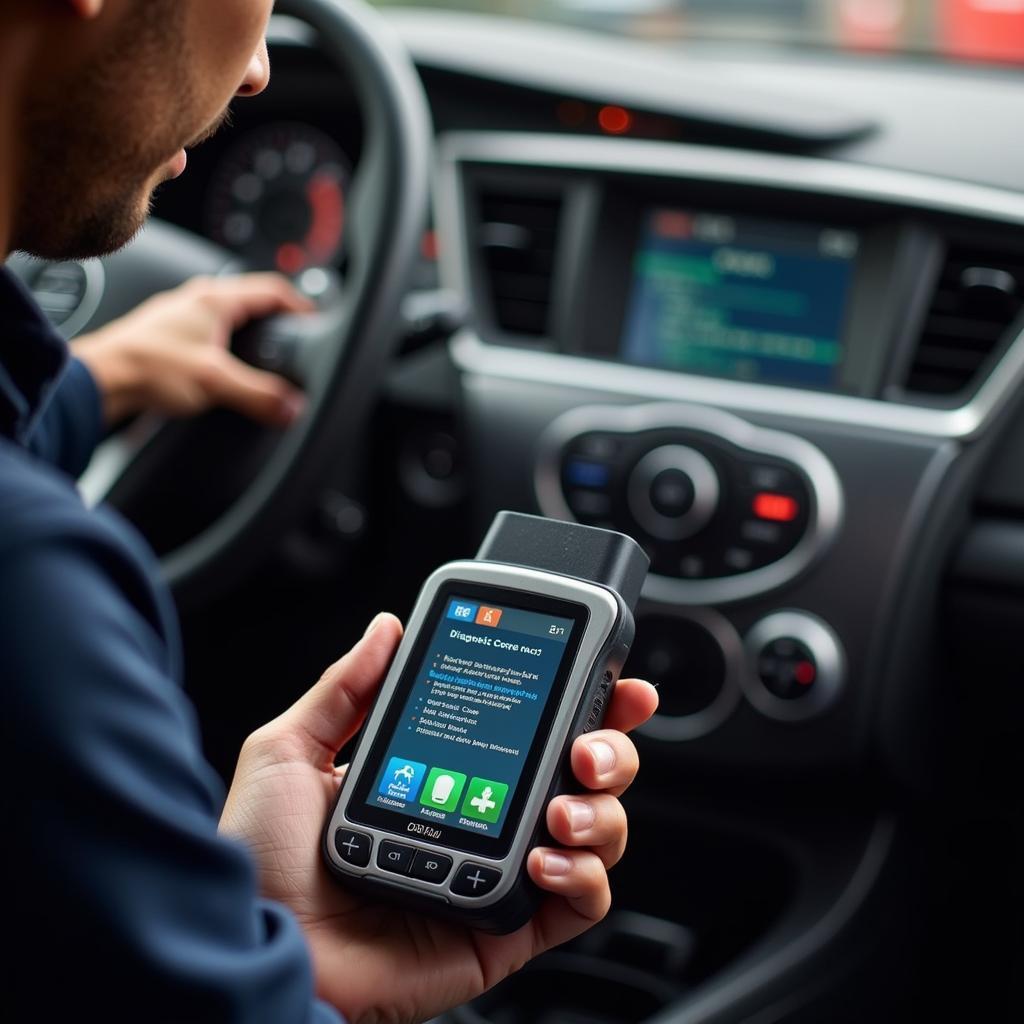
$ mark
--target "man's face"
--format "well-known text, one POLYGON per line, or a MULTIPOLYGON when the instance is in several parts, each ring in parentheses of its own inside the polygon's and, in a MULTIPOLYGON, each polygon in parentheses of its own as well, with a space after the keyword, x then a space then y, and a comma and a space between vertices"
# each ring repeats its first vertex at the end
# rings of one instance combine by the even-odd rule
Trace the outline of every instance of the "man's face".
POLYGON ((48 259, 80 258, 108 253, 127 243, 144 223, 155 186, 184 170, 183 148, 194 144, 219 124, 233 95, 261 91, 268 73, 263 39, 273 0, 105 0, 99 16, 91 20, 70 16, 51 19, 44 52, 39 55, 25 99, 13 237, 14 247, 48 259))

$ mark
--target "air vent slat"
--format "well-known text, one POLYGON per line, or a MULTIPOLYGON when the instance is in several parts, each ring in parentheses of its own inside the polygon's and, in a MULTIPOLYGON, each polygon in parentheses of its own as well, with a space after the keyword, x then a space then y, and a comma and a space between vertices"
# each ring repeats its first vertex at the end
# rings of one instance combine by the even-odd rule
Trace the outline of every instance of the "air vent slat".
POLYGON ((476 245, 497 326, 508 333, 544 336, 550 333, 550 311, 559 223, 563 202, 559 194, 520 196, 488 190, 481 194, 478 208, 480 217, 476 233, 476 245))
POLYGON ((989 358, 1001 345, 1009 327, 1024 305, 1024 264, 1019 253, 984 249, 955 244, 950 246, 934 292, 912 362, 904 383, 905 391, 933 395, 952 395, 965 391, 971 386, 989 358))

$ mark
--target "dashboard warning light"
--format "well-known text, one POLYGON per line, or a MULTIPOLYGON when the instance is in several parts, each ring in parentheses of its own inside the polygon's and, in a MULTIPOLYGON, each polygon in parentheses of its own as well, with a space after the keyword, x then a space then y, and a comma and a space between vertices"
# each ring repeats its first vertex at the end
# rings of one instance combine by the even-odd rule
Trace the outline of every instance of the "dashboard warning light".
POLYGON ((755 497, 753 503, 754 514, 759 518, 779 522, 791 522, 799 515, 799 504, 794 498, 784 495, 766 492, 760 492, 755 497))
POLYGON ((623 107, 608 105, 601 108, 598 114, 598 123, 602 130, 609 134, 618 135, 626 133, 633 125, 633 115, 623 107))
POLYGON ((275 256, 275 262, 278 270, 282 273, 288 275, 296 274, 305 267, 307 260, 304 250, 298 245, 294 243, 284 243, 278 247, 275 256))

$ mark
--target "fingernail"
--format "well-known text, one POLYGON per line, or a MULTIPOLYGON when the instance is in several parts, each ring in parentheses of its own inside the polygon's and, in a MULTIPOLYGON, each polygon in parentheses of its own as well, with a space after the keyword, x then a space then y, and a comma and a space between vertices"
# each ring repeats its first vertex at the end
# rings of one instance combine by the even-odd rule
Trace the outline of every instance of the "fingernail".
POLYGON ((590 743, 589 746, 595 761, 595 765, 599 774, 603 775, 607 773, 614 767, 616 760, 615 752, 611 745, 603 741, 595 740, 590 743))
POLYGON ((567 804, 570 826, 573 832, 582 832, 587 830, 593 825, 595 818, 595 813, 593 808, 590 804, 580 800, 568 800, 567 804))
POLYGON ((386 613, 382 612, 376 615, 370 622, 364 634, 364 638, 369 636, 380 626, 386 615, 386 613))
POLYGON ((551 876, 563 876, 569 873, 572 868, 572 862, 566 857, 559 854, 551 853, 546 853, 543 858, 543 866, 544 874, 551 876))
POLYGON ((299 418, 305 410, 307 402, 305 396, 300 393, 291 393, 286 395, 282 399, 282 405, 283 413, 288 422, 293 422, 299 418))

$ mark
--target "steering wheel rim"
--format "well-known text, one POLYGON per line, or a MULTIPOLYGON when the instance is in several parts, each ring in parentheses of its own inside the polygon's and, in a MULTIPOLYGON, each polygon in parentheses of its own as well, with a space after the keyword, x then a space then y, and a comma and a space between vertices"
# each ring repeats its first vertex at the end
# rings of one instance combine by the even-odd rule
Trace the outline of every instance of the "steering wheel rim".
MULTIPOLYGON (((307 413, 283 434, 249 485, 208 526, 161 558, 161 569, 180 606, 204 603, 237 582, 292 524, 300 520, 319 484, 329 473, 331 486, 351 495, 357 486, 359 468, 351 457, 339 466, 339 441, 359 436, 368 418, 396 331, 398 312, 426 220, 431 164, 432 131, 425 93, 409 56, 385 19, 361 0, 279 0, 275 13, 300 19, 316 33, 320 50, 345 72, 359 103, 364 123, 363 150, 350 188, 350 215, 346 230, 347 271, 342 303, 315 319, 315 371, 307 381, 307 413)), ((192 273, 223 271, 231 257, 192 235, 164 224, 150 227, 149 251, 163 246, 164 257, 173 261, 172 250, 203 256, 202 262, 187 263, 192 273)), ((122 468, 107 491, 118 505, 117 490, 134 475, 152 474, 153 444, 145 443, 122 468)), ((105 260, 107 279, 133 273, 131 250, 105 260)), ((121 280, 120 288, 138 302, 147 292, 121 280)))

